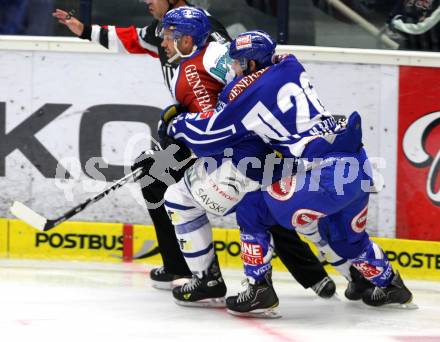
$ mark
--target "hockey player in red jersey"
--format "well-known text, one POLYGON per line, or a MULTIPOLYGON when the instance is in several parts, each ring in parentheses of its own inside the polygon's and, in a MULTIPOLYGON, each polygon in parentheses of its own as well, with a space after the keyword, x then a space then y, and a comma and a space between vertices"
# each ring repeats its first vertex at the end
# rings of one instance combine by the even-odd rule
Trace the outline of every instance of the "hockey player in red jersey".
POLYGON ((181 60, 171 83, 171 93, 178 104, 188 109, 194 108, 203 111, 208 111, 214 108, 217 102, 218 95, 225 85, 235 77, 227 46, 216 42, 206 42, 210 31, 210 25, 207 15, 201 10, 189 7, 181 7, 167 13, 163 20, 164 29, 161 34, 163 38, 162 45, 165 49, 168 59, 181 60), (190 18, 185 22, 180 22, 177 30, 173 23, 185 19, 185 15, 190 18))
MULTIPOLYGON (((112 26, 88 25, 84 24, 64 10, 58 9, 52 14, 59 22, 67 26, 73 33, 81 38, 90 40, 105 47, 123 53, 144 54, 160 60, 165 84, 171 93, 172 80, 179 63, 172 58, 175 54, 167 55, 166 48, 162 46, 163 39, 160 35, 160 21, 164 16, 171 9, 189 5, 188 1, 178 0, 145 0, 148 10, 154 19, 150 25, 142 28, 137 28, 133 26, 126 28, 112 26)), ((170 221, 163 205, 148 207, 148 211, 155 227, 158 243, 164 266, 151 270, 150 275, 154 287, 170 289, 173 280, 191 275, 178 245, 173 226, 170 221)), ((141 184, 142 194, 146 203, 161 203, 168 184, 156 180, 150 184, 141 184)), ((224 26, 209 14, 208 16, 211 27, 207 41, 215 41, 222 44, 231 40, 224 26)), ((189 70, 188 77, 193 79, 194 89, 200 97, 200 103, 207 106, 207 99, 201 97, 200 89, 198 89, 198 81, 195 79, 196 75, 189 70)), ((215 105, 220 83, 213 88, 208 86, 207 90, 210 94, 209 104, 215 105)), ((182 179, 185 169, 176 170, 170 169, 171 177, 177 180, 182 179)), ((184 94, 186 90, 180 86, 179 94, 184 94)), ((211 77, 207 75, 202 81, 209 81, 211 77)), ((133 164, 133 169, 138 168, 139 162, 133 164)), ((184 102, 189 103, 191 97, 187 97, 184 102)), ((142 159, 146 155, 141 155, 138 161, 142 159)), ((321 270, 316 265, 317 273, 321 270)), ((304 286, 310 286, 306 282, 304 286)))

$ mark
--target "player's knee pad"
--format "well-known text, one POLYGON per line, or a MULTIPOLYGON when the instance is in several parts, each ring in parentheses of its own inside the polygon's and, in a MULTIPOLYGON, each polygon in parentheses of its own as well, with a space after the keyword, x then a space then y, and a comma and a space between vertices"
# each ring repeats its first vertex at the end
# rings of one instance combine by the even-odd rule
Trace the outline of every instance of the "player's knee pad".
POLYGON ((243 261, 246 276, 254 279, 257 281, 263 280, 264 276, 271 268, 271 261, 273 256, 274 246, 272 235, 267 231, 262 231, 264 232, 251 234, 244 232, 240 232, 241 246, 241 257, 243 261))
POLYGON ((392 279, 394 275, 391 265, 386 255, 382 249, 376 244, 370 240, 366 248, 355 258, 352 261, 353 266, 368 280, 377 286, 384 287, 388 286, 392 279))

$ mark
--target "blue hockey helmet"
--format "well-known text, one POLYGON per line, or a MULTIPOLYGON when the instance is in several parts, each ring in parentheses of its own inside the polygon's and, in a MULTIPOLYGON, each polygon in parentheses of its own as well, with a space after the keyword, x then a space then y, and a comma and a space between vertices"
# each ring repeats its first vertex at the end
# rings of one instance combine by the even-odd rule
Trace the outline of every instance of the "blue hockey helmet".
POLYGON ((174 38, 177 39, 183 35, 188 35, 192 37, 195 45, 200 48, 204 45, 209 35, 211 29, 211 25, 207 15, 203 10, 194 7, 182 6, 168 11, 162 20, 162 27, 165 29, 170 29, 173 33, 174 38))
POLYGON ((230 58, 246 62, 249 60, 255 60, 260 67, 264 68, 272 64, 272 57, 275 51, 276 43, 266 32, 259 30, 252 31, 249 31, 241 34, 235 39, 231 43, 229 50, 230 58))

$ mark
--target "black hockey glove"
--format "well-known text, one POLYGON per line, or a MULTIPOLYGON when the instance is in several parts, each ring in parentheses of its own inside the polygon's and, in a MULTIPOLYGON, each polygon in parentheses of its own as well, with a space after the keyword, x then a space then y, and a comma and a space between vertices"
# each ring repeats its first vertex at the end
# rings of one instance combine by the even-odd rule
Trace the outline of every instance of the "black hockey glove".
POLYGON ((139 179, 145 176, 145 175, 149 175, 150 171, 151 168, 154 163, 154 156, 155 150, 152 150, 148 151, 143 151, 136 159, 134 163, 131 167, 132 171, 134 171, 140 167, 142 167, 142 172, 137 178, 139 179))
POLYGON ((184 107, 179 104, 174 104, 167 107, 162 111, 160 116, 162 121, 167 125, 168 125, 171 120, 181 113, 183 113, 187 111, 185 107, 184 107))
POLYGON ((163 150, 164 149, 168 148, 170 145, 174 144, 178 146, 179 147, 178 151, 174 153, 174 156, 176 160, 180 162, 191 156, 191 151, 182 143, 169 136, 167 133, 167 126, 163 120, 162 119, 159 123, 158 128, 158 132, 159 142, 163 150))
POLYGON ((167 148, 166 147, 170 144, 168 135, 167 134, 167 128, 169 123, 178 115, 183 112, 185 112, 185 108, 179 104, 174 104, 167 107, 161 112, 160 116, 160 120, 158 124, 158 132, 159 142, 163 150, 167 148))
POLYGON ((177 170, 186 165, 189 160, 185 161, 183 164, 179 164, 191 156, 191 152, 181 143, 170 138, 170 142, 168 146, 169 150, 168 151, 156 150, 144 151, 137 157, 134 163, 131 167, 132 171, 142 168, 142 172, 137 176, 135 180, 141 179, 145 176, 150 176, 157 179, 161 179, 160 175, 157 173, 159 168, 159 173, 166 172, 170 168, 177 170), (164 165, 163 161, 165 157, 167 161, 164 165), (159 166, 152 167, 157 162, 159 166), (162 165, 163 169, 160 169, 162 165))
POLYGON ((174 104, 167 107, 162 111, 161 115, 161 119, 158 125, 158 132, 159 142, 162 148, 165 149, 172 144, 176 144, 180 148, 174 155, 177 161, 182 161, 191 156, 191 151, 182 143, 168 136, 167 132, 168 124, 179 114, 187 111, 186 108, 178 104, 174 104))

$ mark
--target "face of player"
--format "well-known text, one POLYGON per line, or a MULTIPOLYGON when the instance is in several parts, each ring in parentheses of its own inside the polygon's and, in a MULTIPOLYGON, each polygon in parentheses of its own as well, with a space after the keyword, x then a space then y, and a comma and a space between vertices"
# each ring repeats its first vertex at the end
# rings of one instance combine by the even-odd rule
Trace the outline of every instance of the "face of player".
POLYGON ((162 47, 164 48, 168 58, 170 58, 176 55, 178 53, 177 52, 174 46, 174 36, 172 31, 168 29, 165 29, 163 33, 163 40, 161 44, 162 47))
POLYGON ((234 60, 232 66, 233 69, 237 77, 238 76, 246 76, 258 71, 257 65, 255 61, 253 60, 248 60, 242 59, 244 60, 234 60))
POLYGON ((149 13, 156 19, 158 20, 162 19, 167 12, 169 8, 169 2, 166 0, 145 0, 143 1, 147 4, 149 13))
POLYGON ((239 77, 243 75, 243 70, 241 64, 239 60, 234 60, 232 64, 232 69, 234 70, 235 74, 235 75, 239 77))
MULTIPOLYGON (((168 58, 174 57, 177 53, 174 43, 175 39, 172 31, 166 28, 163 33, 163 40, 161 46, 164 48, 168 58)), ((185 55, 191 53, 194 45, 191 36, 184 35, 177 39, 177 47, 182 54, 185 55)))

